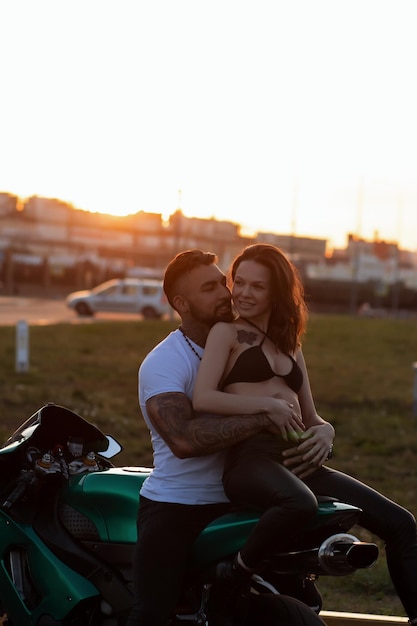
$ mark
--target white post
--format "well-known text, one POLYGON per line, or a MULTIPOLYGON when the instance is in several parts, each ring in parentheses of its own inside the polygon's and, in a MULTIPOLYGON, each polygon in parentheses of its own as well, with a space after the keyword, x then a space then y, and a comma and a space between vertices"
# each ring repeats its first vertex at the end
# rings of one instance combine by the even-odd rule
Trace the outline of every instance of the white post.
POLYGON ((16 372, 27 372, 29 368, 29 330, 27 321, 23 320, 18 320, 16 327, 16 359, 15 366, 16 372))
POLYGON ((413 397, 413 415, 417 417, 417 362, 414 362, 412 365, 414 372, 414 378, 413 397))

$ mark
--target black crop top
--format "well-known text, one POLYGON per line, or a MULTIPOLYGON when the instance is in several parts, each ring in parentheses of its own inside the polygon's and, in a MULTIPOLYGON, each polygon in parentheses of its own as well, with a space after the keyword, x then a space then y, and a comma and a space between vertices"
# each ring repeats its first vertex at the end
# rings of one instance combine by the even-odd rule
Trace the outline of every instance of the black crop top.
POLYGON ((267 358, 262 349, 262 345, 265 339, 265 336, 261 343, 246 350, 240 354, 228 375, 224 379, 221 384, 222 391, 227 386, 233 383, 240 382, 260 382, 268 380, 276 376, 282 378, 285 382, 297 394, 303 382, 303 374, 299 366, 293 357, 288 355, 292 362, 292 367, 289 373, 285 375, 278 374, 272 370, 267 358))

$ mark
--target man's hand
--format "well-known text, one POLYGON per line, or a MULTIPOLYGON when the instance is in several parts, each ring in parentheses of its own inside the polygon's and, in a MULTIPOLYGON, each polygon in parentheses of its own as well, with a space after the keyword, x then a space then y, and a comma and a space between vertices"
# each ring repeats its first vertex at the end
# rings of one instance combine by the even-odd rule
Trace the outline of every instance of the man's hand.
POLYGON ((302 479, 310 475, 323 465, 330 455, 332 448, 334 433, 333 427, 328 423, 324 423, 316 426, 312 426, 303 433, 300 438, 301 443, 296 447, 283 451, 284 465, 300 478, 302 479))
POLYGON ((313 473, 317 470, 318 466, 314 465, 312 461, 307 461, 305 458, 303 453, 299 451, 299 446, 297 447, 283 452, 283 456, 285 457, 284 464, 287 468, 301 479, 305 478, 313 473))

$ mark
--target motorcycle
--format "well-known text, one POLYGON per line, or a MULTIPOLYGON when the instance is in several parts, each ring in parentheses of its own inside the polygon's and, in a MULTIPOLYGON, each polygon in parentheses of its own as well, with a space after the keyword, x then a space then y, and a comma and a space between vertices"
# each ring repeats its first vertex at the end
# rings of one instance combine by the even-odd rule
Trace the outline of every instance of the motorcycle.
MULTIPOLYGON (((132 604, 132 553, 136 538, 136 517, 140 485, 152 469, 143 467, 116 467, 111 460, 122 448, 115 439, 67 408, 51 403, 40 408, 15 431, 0 448, 0 623, 9 626, 123 626, 132 604)), ((321 575, 342 576, 373 565, 379 555, 376 544, 360 541, 348 532, 358 519, 361 510, 329 498, 320 501, 318 513, 312 524, 280 554, 273 554, 263 573, 252 577, 241 624, 245 626, 316 626, 324 623, 319 614, 322 607, 318 591, 311 600, 305 590, 316 590, 314 582, 321 575)), ((213 572, 217 563, 233 557, 242 546, 259 518, 252 511, 226 514, 209 524, 196 541, 185 579, 181 601, 172 617, 172 625, 191 624, 203 626, 217 626, 216 617, 210 613, 210 593, 215 583, 213 572)))

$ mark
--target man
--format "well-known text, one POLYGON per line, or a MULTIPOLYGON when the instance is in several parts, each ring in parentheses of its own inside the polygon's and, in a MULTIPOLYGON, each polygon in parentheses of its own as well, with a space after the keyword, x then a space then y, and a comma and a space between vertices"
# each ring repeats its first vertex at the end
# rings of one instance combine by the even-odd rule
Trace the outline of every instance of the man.
POLYGON ((164 280, 164 290, 171 305, 181 317, 181 326, 170 334, 147 355, 139 369, 139 396, 142 413, 150 431, 154 454, 154 469, 141 488, 138 518, 138 539, 134 559, 135 594, 134 605, 126 626, 165 626, 178 600, 186 562, 193 541, 208 523, 230 510, 231 505, 224 493, 222 483, 224 449, 264 429, 273 427, 274 417, 265 415, 225 417, 194 415, 191 402, 194 382, 207 336, 210 329, 216 321, 232 321, 231 295, 226 285, 226 277, 216 264, 216 255, 198 250, 189 250, 177 255, 167 267, 164 280))

